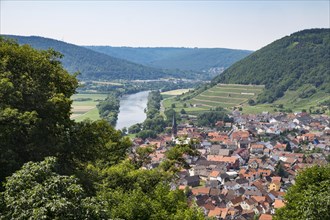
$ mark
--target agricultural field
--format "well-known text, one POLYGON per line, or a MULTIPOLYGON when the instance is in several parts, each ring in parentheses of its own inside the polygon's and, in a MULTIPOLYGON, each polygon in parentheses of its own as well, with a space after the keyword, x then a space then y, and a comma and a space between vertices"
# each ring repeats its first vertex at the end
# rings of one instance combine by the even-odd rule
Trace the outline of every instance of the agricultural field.
POLYGON ((72 108, 72 112, 71 119, 73 119, 77 121, 81 121, 84 120, 88 118, 92 120, 95 120, 100 119, 99 114, 97 107, 96 107, 99 102, 99 101, 104 100, 107 96, 107 94, 86 93, 82 93, 80 94, 76 94, 71 97, 73 101, 72 108))
POLYGON ((166 99, 162 102, 165 108, 172 108, 179 113, 183 109, 189 114, 197 114, 202 111, 205 111, 219 107, 230 109, 234 107, 241 107, 247 105, 249 99, 255 100, 258 95, 264 90, 264 86, 258 85, 249 85, 227 84, 217 84, 217 85, 205 91, 193 98, 185 101, 175 99, 174 97, 166 99))
POLYGON ((116 82, 104 81, 91 81, 92 83, 102 85, 112 85, 119 86, 123 86, 123 84, 121 83, 116 82))
POLYGON ((184 93, 188 92, 192 89, 175 89, 177 90, 172 90, 164 92, 161 93, 161 94, 164 99, 175 96, 180 95, 184 93))

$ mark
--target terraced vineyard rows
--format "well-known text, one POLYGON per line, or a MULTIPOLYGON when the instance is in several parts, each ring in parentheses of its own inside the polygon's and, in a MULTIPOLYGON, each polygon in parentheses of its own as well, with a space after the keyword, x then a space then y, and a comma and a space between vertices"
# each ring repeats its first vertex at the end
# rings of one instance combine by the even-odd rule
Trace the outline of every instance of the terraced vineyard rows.
POLYGON ((217 85, 205 91, 198 95, 193 98, 189 99, 178 100, 173 97, 167 98, 163 101, 163 105, 165 109, 173 109, 177 112, 181 112, 183 108, 187 114, 194 115, 204 111, 208 111, 217 107, 229 108, 236 107, 244 105, 247 106, 248 100, 251 99, 255 100, 258 95, 264 90, 264 86, 258 85, 249 85, 227 84, 217 84, 217 85))
POLYGON ((264 87, 259 85, 249 85, 227 84, 219 84, 205 91, 189 101, 196 106, 205 106, 211 108, 220 106, 226 108, 243 105, 243 104, 247 103, 249 99, 256 99, 257 95, 261 93, 264 87))

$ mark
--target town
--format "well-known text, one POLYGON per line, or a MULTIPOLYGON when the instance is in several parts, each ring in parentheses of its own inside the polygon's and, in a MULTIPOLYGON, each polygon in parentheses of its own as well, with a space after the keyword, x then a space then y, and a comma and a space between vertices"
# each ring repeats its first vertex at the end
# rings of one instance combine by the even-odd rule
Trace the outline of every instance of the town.
POLYGON ((295 177, 301 169, 315 165, 323 165, 328 163, 330 156, 330 134, 329 117, 322 115, 312 116, 305 112, 295 113, 281 113, 271 114, 267 112, 255 115, 243 115, 236 109, 231 115, 233 122, 216 121, 215 127, 198 127, 193 125, 195 118, 189 118, 189 123, 176 125, 174 119, 170 134, 163 134, 154 139, 133 138, 134 147, 129 157, 136 157, 138 149, 149 148, 148 155, 143 159, 142 169, 152 169, 159 166, 166 158, 167 152, 174 146, 190 145, 197 153, 193 155, 187 154, 182 155, 185 166, 175 165, 178 170, 171 184, 172 189, 182 189, 188 197, 191 204, 195 204, 204 211, 205 216, 221 219, 254 219, 265 220, 272 219, 275 210, 284 206, 284 196, 291 185, 295 184, 295 177))

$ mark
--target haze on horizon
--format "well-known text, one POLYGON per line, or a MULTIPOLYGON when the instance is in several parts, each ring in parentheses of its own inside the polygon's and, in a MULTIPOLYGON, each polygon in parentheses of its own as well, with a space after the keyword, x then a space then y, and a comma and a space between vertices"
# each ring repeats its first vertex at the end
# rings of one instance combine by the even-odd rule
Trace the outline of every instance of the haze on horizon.
POLYGON ((330 28, 330 1, 194 1, 65 1, 18 1, 0 0, 0 33, 28 36, 32 35, 52 38, 79 45, 99 45, 145 47, 186 47, 227 48, 256 50, 284 36, 304 29, 315 28, 330 28))

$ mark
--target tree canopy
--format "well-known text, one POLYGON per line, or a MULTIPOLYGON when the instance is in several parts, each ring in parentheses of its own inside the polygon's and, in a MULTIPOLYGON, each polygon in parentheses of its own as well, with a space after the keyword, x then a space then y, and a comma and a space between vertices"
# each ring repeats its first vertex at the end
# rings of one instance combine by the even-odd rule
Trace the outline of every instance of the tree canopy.
POLYGON ((27 163, 19 170, 15 174, 8 178, 4 185, 5 191, 0 195, 7 206, 2 207, 0 218, 9 219, 78 219, 91 218, 92 210, 88 209, 90 201, 87 197, 82 186, 78 184, 78 179, 73 176, 66 176, 57 174, 58 165, 55 157, 48 157, 43 161, 34 163, 32 162, 27 163))
POLYGON ((330 192, 329 188, 330 184, 330 165, 323 166, 319 166, 315 165, 315 166, 305 169, 299 173, 297 177, 294 185, 290 187, 285 197, 286 202, 284 207, 277 210, 275 217, 276 220, 285 219, 291 220, 306 219, 316 220, 319 219, 330 219, 330 192))
POLYGON ((25 162, 32 160, 40 160, 49 155, 53 155, 62 151, 67 141, 67 134, 73 122, 70 120, 71 104, 72 102, 70 98, 74 93, 78 83, 75 77, 64 70, 61 64, 58 60, 62 55, 52 50, 44 51, 37 51, 28 46, 21 46, 9 40, 0 39, 0 126, 1 131, 0 136, 0 180, 18 168, 25 162))

